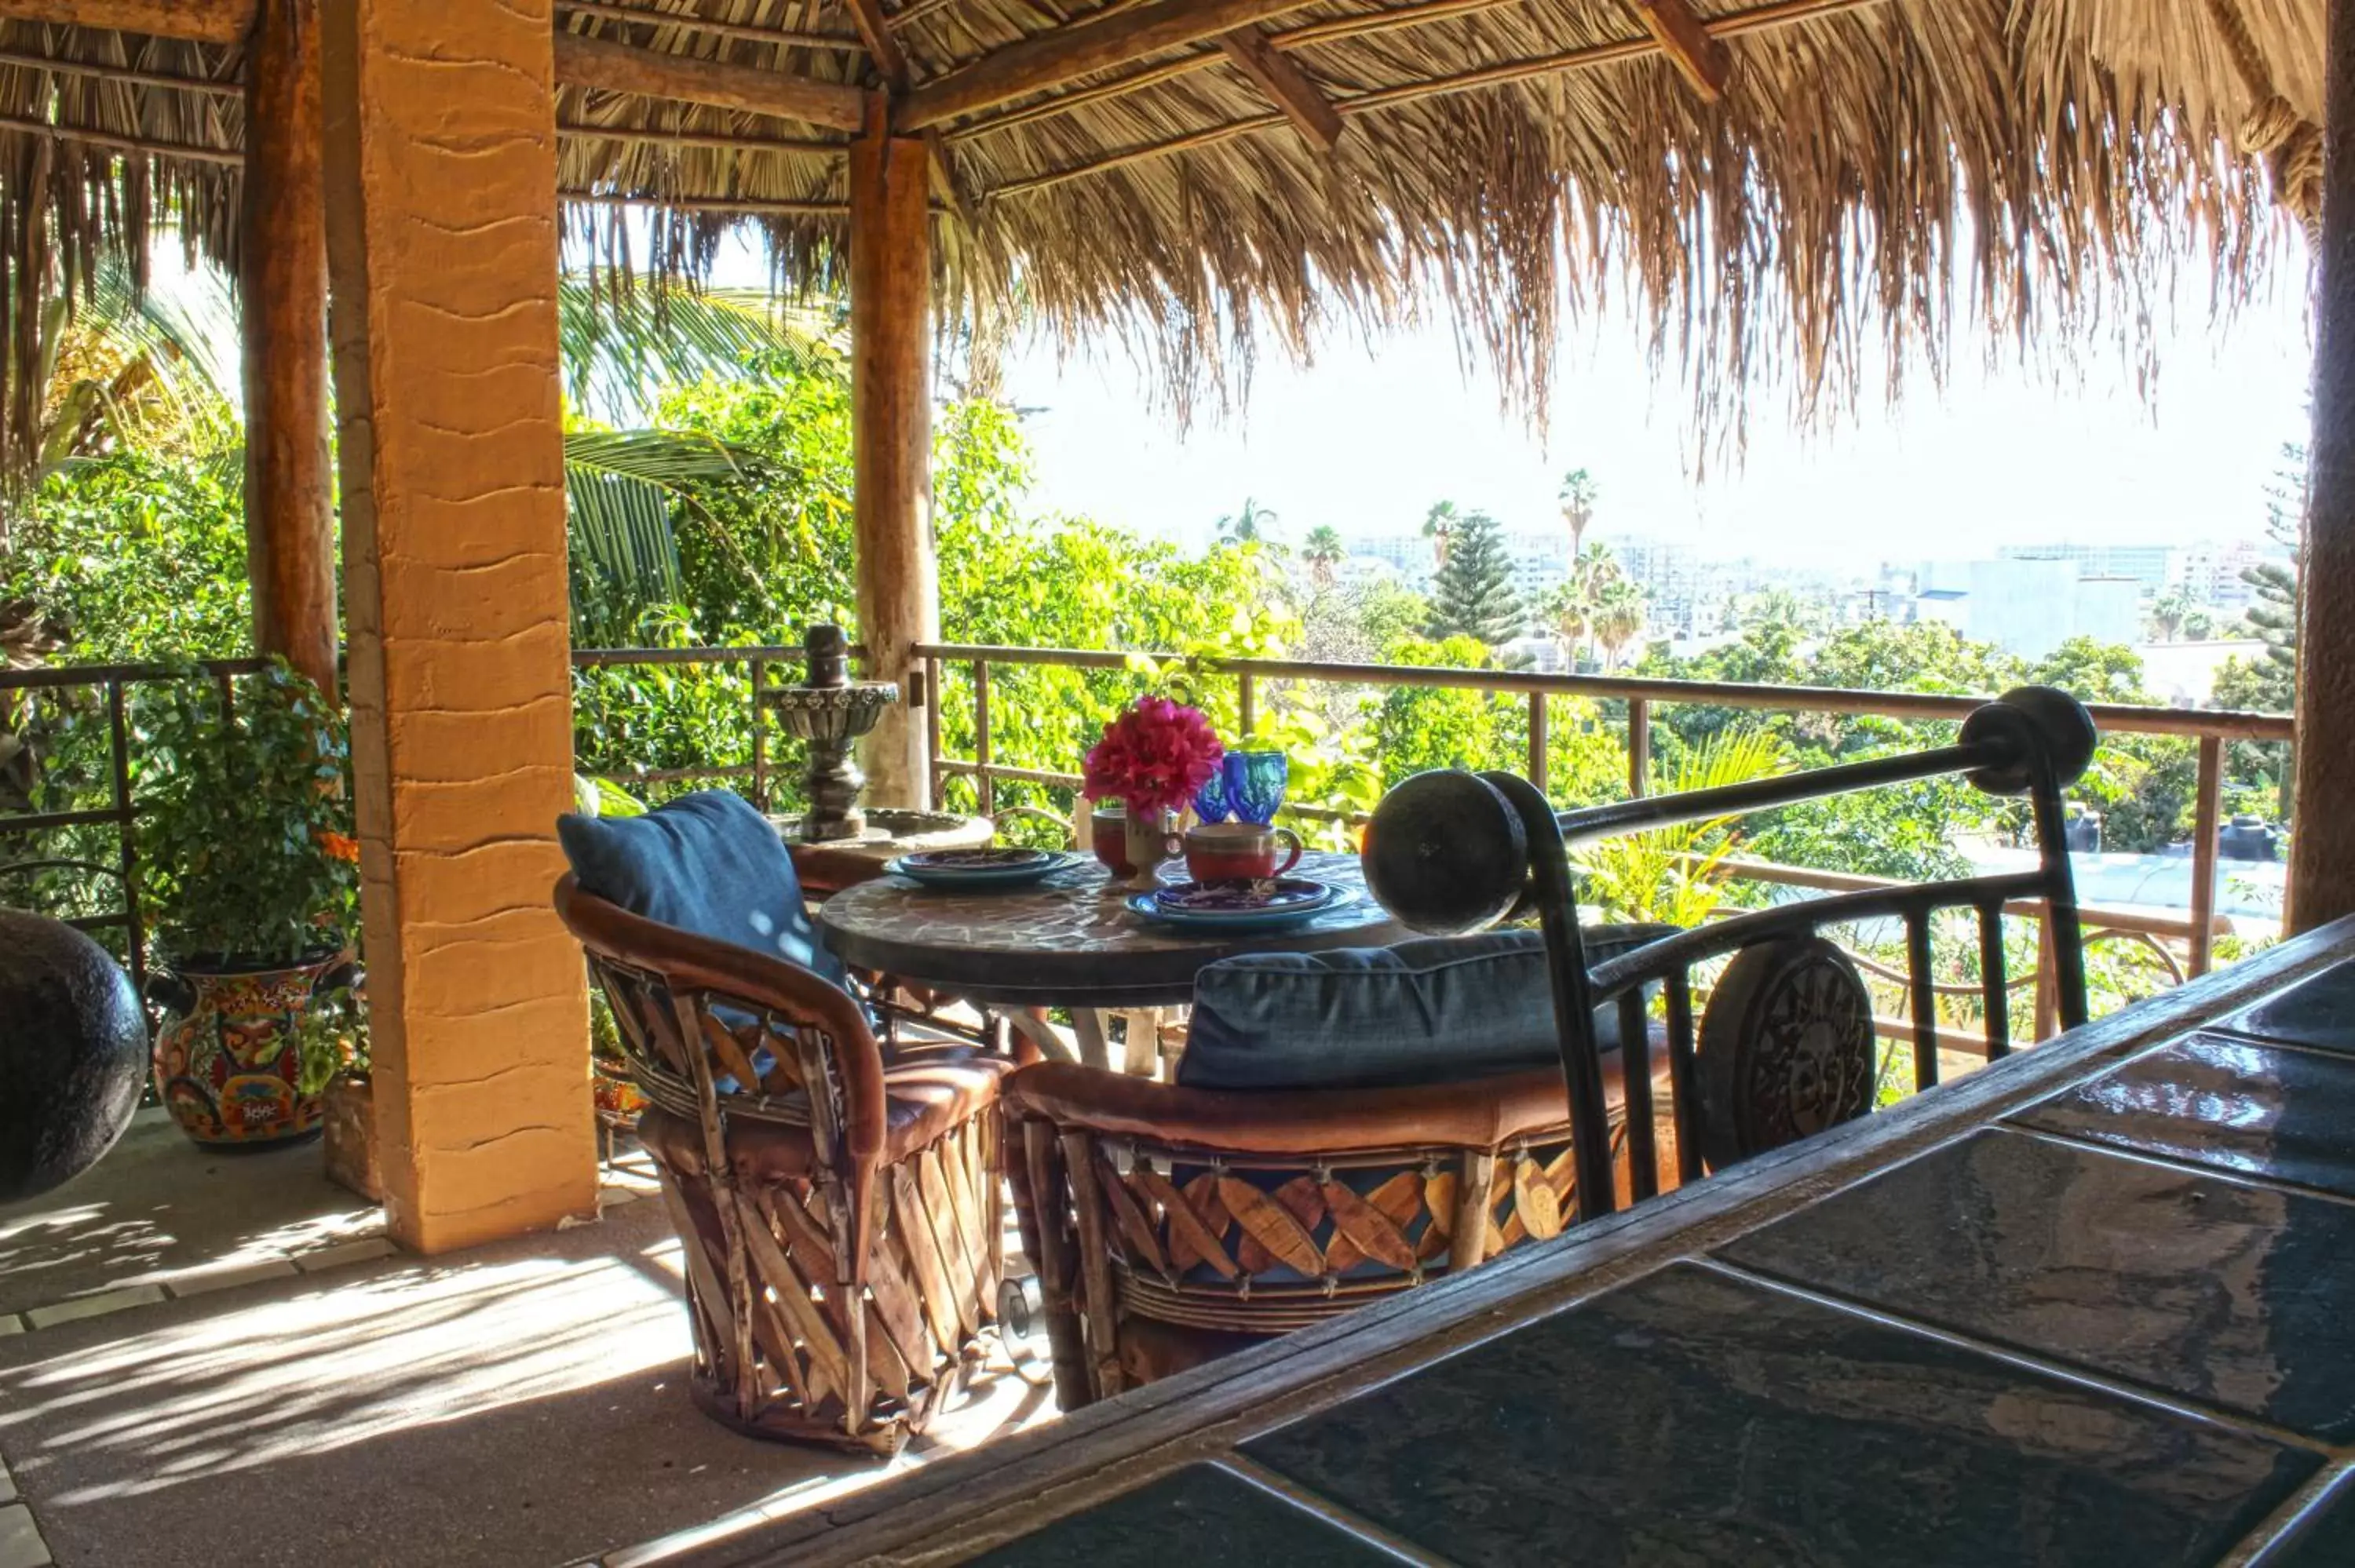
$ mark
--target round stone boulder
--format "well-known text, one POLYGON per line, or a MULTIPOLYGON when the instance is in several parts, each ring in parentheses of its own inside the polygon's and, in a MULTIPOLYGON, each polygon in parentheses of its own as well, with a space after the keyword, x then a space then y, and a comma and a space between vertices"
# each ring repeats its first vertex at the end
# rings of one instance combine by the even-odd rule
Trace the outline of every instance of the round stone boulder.
POLYGON ((112 957, 86 935, 59 921, 0 908, 0 1203, 34 1196, 69 1181, 97 1161, 120 1137, 138 1107, 147 1072, 148 1039, 145 1018, 129 977, 112 957))

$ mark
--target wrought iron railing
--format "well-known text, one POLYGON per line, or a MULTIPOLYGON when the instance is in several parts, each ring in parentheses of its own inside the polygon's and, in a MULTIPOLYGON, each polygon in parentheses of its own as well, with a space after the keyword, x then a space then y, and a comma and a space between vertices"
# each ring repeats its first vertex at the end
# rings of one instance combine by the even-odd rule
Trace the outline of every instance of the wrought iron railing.
MULTIPOLYGON (((1141 656, 1161 666, 1179 662, 1199 674, 1232 678, 1242 729, 1252 729, 1265 683, 1282 681, 1345 687, 1445 689, 1519 697, 1528 706, 1526 777, 1542 794, 1550 783, 1550 699, 1563 696, 1625 705, 1627 794, 1632 800, 1652 792, 1652 724, 1658 706, 1674 705, 1775 713, 1867 716, 1901 720, 1961 722, 1990 697, 1678 680, 1649 677, 1245 658, 1192 658, 1156 652, 1141 656)), ((2226 745, 2237 741, 2287 743, 2295 735, 2289 715, 2093 703, 2086 707, 2105 736, 2138 735, 2188 737, 2197 742, 2190 908, 2181 920, 2132 909, 2085 907, 2089 939, 2179 941, 2185 949, 2179 970, 2194 977, 2211 968, 2216 937, 2231 928, 2217 914, 2216 895, 2226 745)), ((996 784, 1007 781, 1076 789, 1082 782, 1078 773, 1003 764, 996 758, 993 668, 1045 667, 1103 671, 1134 670, 1141 655, 1124 652, 942 643, 919 646, 928 692, 941 693, 948 666, 969 671, 975 744, 970 758, 946 755, 939 704, 926 713, 934 800, 951 779, 973 779, 981 815, 995 815, 996 784)), ((1858 879, 1837 873, 1741 861, 1727 868, 1734 878, 1838 893, 1858 891, 1858 879)), ((2052 997, 2048 986, 2040 990, 2040 1023, 2050 1021, 2052 997)), ((1362 813, 1333 813, 1361 823, 1362 813)))
MULTIPOLYGON (((1650 734, 1657 706, 1665 704, 1923 720, 1960 720, 1984 698, 1588 675, 1282 660, 1191 660, 1198 673, 1232 677, 1244 727, 1255 720, 1265 682, 1288 681, 1339 686, 1441 688, 1518 696, 1529 705, 1528 777, 1542 790, 1548 779, 1549 698, 1567 696, 1625 704, 1628 794, 1639 798, 1651 790, 1650 734)), ((77 858, 75 867, 121 886, 120 906, 77 921, 92 929, 121 929, 134 975, 144 975, 146 920, 138 901, 127 694, 132 687, 177 673, 159 664, 120 663, 0 671, 0 730, 25 693, 87 693, 106 717, 109 756, 104 804, 62 811, 0 813, 0 898, 7 895, 9 876, 49 865, 49 862, 10 857, 7 847, 44 830, 85 826, 112 828, 112 853, 103 863, 77 858)), ((2136 910, 2086 907, 2087 934, 2182 944, 2182 970, 2196 976, 2209 969, 2221 922, 2214 907, 2225 745, 2234 741, 2287 742, 2294 727, 2285 715, 2094 704, 2090 710, 2105 733, 2190 736, 2199 741, 2191 909, 2182 921, 2136 910)), ((1003 764, 996 757, 991 668, 1034 666, 1131 671, 1139 656, 1117 652, 942 643, 920 647, 925 676, 911 694, 924 711, 934 801, 950 779, 972 779, 983 815, 996 815, 996 785, 1006 780, 1076 789, 1077 773, 1003 764), (970 671, 975 745, 971 757, 949 757, 943 747, 941 704, 943 667, 959 664, 970 671)), ((766 809, 777 794, 775 758, 760 705, 761 691, 799 672, 803 650, 786 646, 579 650, 573 655, 575 669, 740 667, 748 673, 743 720, 750 743, 745 762, 652 767, 609 758, 598 759, 598 774, 634 784, 735 783, 766 809)), ((1833 892, 1854 891, 1862 880, 1839 873, 1737 861, 1729 868, 1737 878, 1833 892)), ((225 683, 262 668, 260 660, 206 661, 201 669, 225 683)), ((1160 665, 1178 656, 1151 654, 1160 665)))
MULTIPOLYGON (((123 952, 135 984, 144 988, 148 964, 148 913, 141 903, 134 825, 141 811, 133 786, 133 741, 130 732, 129 698, 132 688, 184 675, 184 668, 158 663, 125 662, 0 670, 0 736, 16 727, 18 708, 32 695, 88 697, 92 713, 105 715, 106 775, 96 791, 107 803, 64 810, 0 811, 0 902, 5 902, 25 878, 41 872, 66 872, 102 880, 114 890, 113 907, 71 916, 71 923, 88 931, 122 933, 123 952), (112 829, 107 858, 10 853, 11 848, 48 832, 78 828, 112 829)), ((641 785, 738 782, 765 809, 772 795, 773 769, 758 699, 781 663, 798 672, 803 652, 789 646, 577 650, 571 657, 576 671, 610 667, 743 666, 750 676, 745 718, 751 740, 747 763, 693 767, 623 767, 600 768, 601 774, 641 785)), ((197 668, 220 684, 225 701, 233 703, 236 679, 262 671, 265 660, 245 659, 200 661, 197 668)))

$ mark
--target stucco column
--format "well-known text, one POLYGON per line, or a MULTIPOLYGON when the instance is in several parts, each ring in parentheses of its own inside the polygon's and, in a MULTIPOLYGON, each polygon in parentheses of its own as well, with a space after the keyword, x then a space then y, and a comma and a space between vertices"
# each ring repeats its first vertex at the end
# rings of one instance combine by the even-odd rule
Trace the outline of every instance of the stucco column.
POLYGON ((2297 716, 2289 924, 2291 931, 2307 930, 2355 910, 2355 0, 2331 0, 2328 21, 2325 185, 2318 273, 2318 324, 2310 446, 2311 493, 2302 556, 2297 716))
POLYGON ((349 681, 381 1171, 394 1235, 430 1252, 544 1227, 595 1209, 596 1184, 582 958, 552 913, 549 895, 562 865, 552 828, 572 800, 568 600, 557 316, 558 246, 550 0, 326 0, 325 49, 332 321, 340 438, 349 681))
MULTIPOLYGON (((849 278, 853 346, 852 430, 854 446, 857 609, 868 678, 899 683, 904 699, 915 695, 920 664, 911 652, 917 643, 939 639, 938 582, 931 513, 932 277, 927 185, 929 150, 922 138, 888 135, 879 99, 868 132, 852 143, 849 159, 850 217, 849 278)), ((888 711, 866 742, 863 760, 872 802, 900 807, 927 804, 930 779, 923 715, 909 700, 888 711)))

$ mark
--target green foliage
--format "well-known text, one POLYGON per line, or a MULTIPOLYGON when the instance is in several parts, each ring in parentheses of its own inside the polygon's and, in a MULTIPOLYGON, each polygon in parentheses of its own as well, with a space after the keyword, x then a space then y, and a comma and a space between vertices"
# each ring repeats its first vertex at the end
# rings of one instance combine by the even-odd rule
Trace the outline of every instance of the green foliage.
MULTIPOLYGON (((1528 725, 1526 700, 1516 696, 1433 687, 1400 686, 1382 694, 1374 715, 1375 752, 1380 760, 1386 788, 1415 773, 1434 768, 1527 770, 1528 725)), ((1439 641, 1404 640, 1383 651, 1386 663, 1478 670, 1492 664, 1487 647, 1475 636, 1458 635, 1439 641)))
POLYGON ((289 965, 309 955, 342 949, 353 939, 358 876, 346 780, 347 744, 341 719, 312 684, 279 660, 264 673, 235 682, 235 704, 226 709, 220 685, 191 664, 169 681, 140 686, 132 709, 138 848, 143 896, 156 914, 158 946, 174 959, 226 959, 245 966, 289 965))
POLYGON ((1434 578, 1428 634, 1434 641, 1466 636, 1488 647, 1516 637, 1524 626, 1523 611, 1511 583, 1511 564, 1499 524, 1485 513, 1472 512, 1454 524, 1444 559, 1434 578))
POLYGON ((27 599, 65 620, 69 635, 60 662, 140 662, 176 656, 238 657, 250 650, 250 613, 241 493, 242 474, 135 451, 69 464, 46 480, 0 557, 0 601, 27 599))
MULTIPOLYGON (((1659 921, 1688 927, 1700 926, 1725 900, 1726 862, 1742 843, 1741 823, 1734 818, 1721 818, 1619 836, 1572 848, 1572 861, 1580 879, 1580 904, 1614 921, 1659 921)), ((1780 743, 1763 728, 1722 733, 1688 753, 1668 783, 1673 792, 1719 788, 1769 777, 1783 770, 1784 756, 1780 743)))

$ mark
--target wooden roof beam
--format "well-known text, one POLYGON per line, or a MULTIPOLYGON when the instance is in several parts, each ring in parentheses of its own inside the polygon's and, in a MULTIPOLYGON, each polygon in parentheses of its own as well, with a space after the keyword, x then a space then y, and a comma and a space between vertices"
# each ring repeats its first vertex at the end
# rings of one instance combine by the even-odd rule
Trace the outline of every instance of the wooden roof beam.
POLYGON ((708 19, 698 15, 653 10, 607 0, 554 0, 558 12, 611 21, 623 25, 665 27, 756 44, 855 53, 862 52, 866 47, 858 37, 762 26, 708 19))
POLYGON ((1732 68, 1731 53, 1721 40, 1712 37, 1684 0, 1629 0, 1636 15, 1696 94, 1705 102, 1717 103, 1722 99, 1732 68))
POLYGON ((0 21, 26 21, 113 30, 220 44, 238 44, 246 38, 256 13, 256 0, 0 0, 0 21))
POLYGON ((893 129, 913 132, 1061 85, 1097 72, 1115 69, 1153 53, 1211 38, 1303 6, 1311 0, 1150 0, 1095 20, 1075 23, 1001 48, 962 69, 915 89, 898 105, 893 129))
POLYGON ((1304 139, 1320 151, 1329 153, 1338 144, 1346 126, 1332 102, 1293 60, 1276 51, 1266 34, 1255 25, 1219 36, 1217 42, 1223 52, 1295 125, 1304 139))
POLYGON ((869 58, 881 79, 893 92, 904 92, 910 81, 909 59, 890 30, 878 0, 846 0, 846 7, 869 58))
POLYGON ((555 69, 559 84, 705 104, 782 117, 834 129, 858 132, 865 121, 865 96, 856 86, 821 81, 796 74, 655 52, 564 32, 555 38, 555 69))

